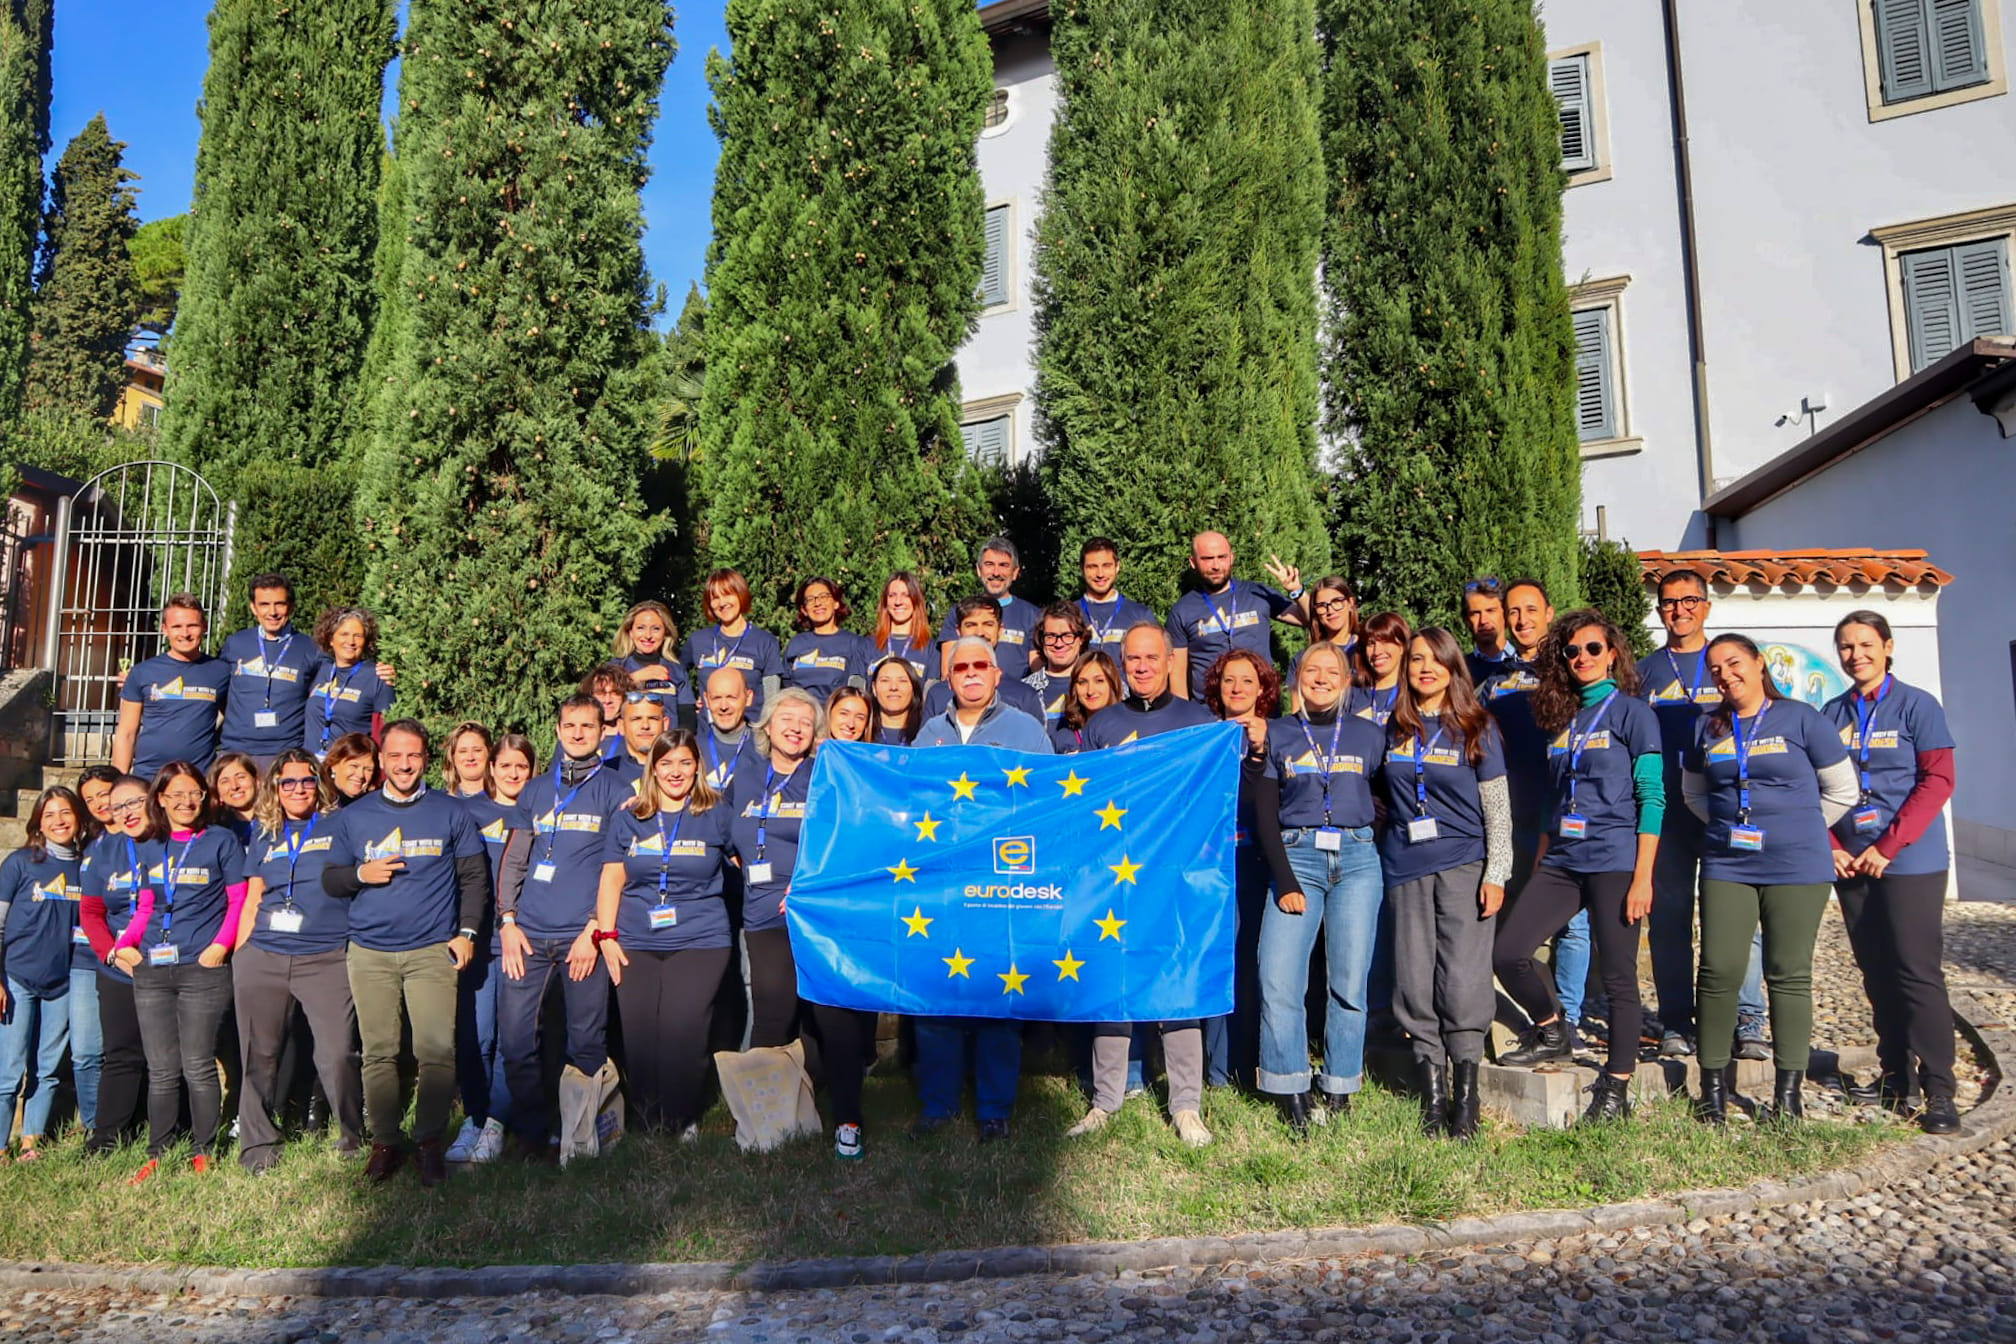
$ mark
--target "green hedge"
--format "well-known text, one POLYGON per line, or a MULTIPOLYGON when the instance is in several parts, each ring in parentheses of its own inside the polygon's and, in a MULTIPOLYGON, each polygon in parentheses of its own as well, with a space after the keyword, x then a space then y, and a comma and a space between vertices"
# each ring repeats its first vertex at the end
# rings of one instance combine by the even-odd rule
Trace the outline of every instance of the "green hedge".
POLYGON ((238 509, 226 610, 212 621, 225 631, 250 623, 248 583, 256 575, 276 571, 290 577, 296 588, 295 624, 307 631, 325 608, 358 603, 364 580, 364 549, 352 521, 352 485, 347 472, 314 473, 292 464, 253 463, 240 471, 236 493, 238 509))

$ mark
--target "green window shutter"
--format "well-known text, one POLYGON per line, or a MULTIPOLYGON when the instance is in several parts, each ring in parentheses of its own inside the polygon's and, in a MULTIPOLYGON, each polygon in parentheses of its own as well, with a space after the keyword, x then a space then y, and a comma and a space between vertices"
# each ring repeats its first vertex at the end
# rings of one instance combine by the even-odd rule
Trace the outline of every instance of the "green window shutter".
POLYGON ((1003 205, 987 209, 985 216, 985 254, 980 291, 980 297, 983 308, 1001 305, 1009 301, 1008 280, 1009 268, 1009 206, 1003 205))
POLYGON ((1869 0, 1874 6, 1875 29, 1882 94, 1885 103, 1893 103, 1934 93, 1927 0, 1869 0))
POLYGON ((1954 350, 1963 338, 1959 288, 1956 282, 1954 249, 1944 248, 1904 254, 1900 260, 1911 370, 1916 373, 1954 350))
POLYGON ((1616 412, 1616 371, 1614 367, 1610 308, 1599 308, 1574 312, 1573 326, 1576 348, 1576 389, 1578 436, 1582 442, 1612 439, 1620 436, 1616 412))
POLYGON ((1933 92, 1955 89, 1983 82, 1989 77, 1979 0, 1930 0, 1929 18, 1933 92))
POLYGON ((1596 167, 1593 134, 1588 55, 1580 55, 1549 62, 1550 86, 1559 109, 1562 168, 1570 172, 1596 167))
POLYGON ((1958 278, 1961 340, 1970 340, 1976 337, 2011 334, 2011 301, 2005 241, 1997 239, 1959 245, 1954 250, 1954 270, 1958 278))
POLYGON ((990 466, 1004 466, 1008 464, 1011 428, 1010 416, 1001 416, 990 420, 961 424, 961 436, 966 452, 978 464, 990 466))

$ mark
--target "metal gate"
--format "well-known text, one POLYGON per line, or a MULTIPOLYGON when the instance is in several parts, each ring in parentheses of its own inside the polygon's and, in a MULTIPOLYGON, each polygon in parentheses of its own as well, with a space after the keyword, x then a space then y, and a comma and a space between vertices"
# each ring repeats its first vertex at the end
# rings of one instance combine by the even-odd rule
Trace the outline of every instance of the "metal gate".
POLYGON ((221 607, 230 560, 236 506, 224 507, 213 488, 193 470, 174 462, 147 460, 108 468, 58 504, 52 585, 57 596, 45 637, 44 663, 55 673, 55 708, 50 747, 54 758, 72 766, 109 761, 124 672, 162 650, 159 613, 171 594, 190 593, 199 599, 211 622, 210 649, 225 634, 221 607))

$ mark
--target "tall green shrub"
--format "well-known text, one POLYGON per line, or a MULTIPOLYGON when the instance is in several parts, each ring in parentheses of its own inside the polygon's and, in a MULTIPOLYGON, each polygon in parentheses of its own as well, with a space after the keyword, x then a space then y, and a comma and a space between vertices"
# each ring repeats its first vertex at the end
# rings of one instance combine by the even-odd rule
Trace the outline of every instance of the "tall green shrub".
POLYGON ((287 463, 249 462, 237 476, 236 495, 239 505, 226 609, 235 627, 248 609, 250 578, 274 571, 288 576, 296 588, 296 624, 306 631, 325 609, 359 603, 364 583, 364 559, 348 521, 352 500, 352 481, 342 473, 304 471, 287 463))
POLYGON ((1393 607, 1423 620, 1453 621, 1462 579, 1478 573, 1538 576, 1564 604, 1576 589, 1580 466, 1573 410, 1573 343, 1562 273, 1559 120, 1548 85, 1544 42, 1531 0, 1320 0, 1326 63, 1323 116, 1330 195, 1326 248, 1325 425, 1340 451, 1334 518, 1338 550, 1367 607, 1393 607))
POLYGON ((102 113, 93 117, 66 148, 56 167, 44 229, 44 246, 33 310, 34 321, 25 398, 29 407, 59 409, 102 418, 111 415, 125 382, 124 355, 138 311, 138 280, 127 247, 135 231, 133 175, 122 163, 123 142, 113 141, 102 113))
POLYGON ((1273 551, 1315 576, 1328 561, 1316 470, 1316 278, 1321 221, 1322 171, 1316 117, 1317 53, 1311 0, 1204 0, 1176 7, 1152 0, 1072 0, 1052 7, 1061 103, 1050 143, 1051 181, 1036 234, 1037 394, 1045 480, 1060 518, 1059 586, 1075 592, 1079 544, 1095 533, 1118 540, 1126 560, 1125 592, 1162 610, 1176 598, 1192 533, 1211 528, 1228 534, 1248 575, 1273 551))
POLYGON ((527 725, 548 719, 554 699, 606 652, 641 562, 662 529, 641 507, 638 477, 651 430, 640 197, 651 124, 672 48, 670 8, 659 0, 555 0, 502 13, 449 0, 413 0, 402 63, 398 154, 403 181, 399 324, 389 357, 386 413, 367 453, 356 512, 367 556, 366 597, 383 616, 404 706, 436 719, 479 710, 495 724, 527 725))
POLYGON ((1584 537, 1578 552, 1580 589, 1585 602, 1613 620, 1631 641, 1633 656, 1642 657, 1656 646, 1649 622, 1653 614, 1652 595, 1648 592, 1638 554, 1623 542, 1584 537))
POLYGON ((162 434, 167 452, 206 471, 222 489, 251 461, 280 461, 314 469, 333 467, 342 455, 354 411, 357 372, 370 334, 375 301, 371 267, 377 227, 377 188, 384 143, 380 109, 395 30, 393 0, 319 0, 311 4, 275 4, 268 0, 218 0, 210 18, 210 62, 199 112, 203 123, 186 242, 187 271, 171 342, 162 434))
POLYGON ((714 193, 700 483, 709 508, 709 559, 741 568, 759 588, 758 620, 782 623, 794 577, 828 573, 859 595, 874 593, 892 569, 924 570, 936 605, 970 584, 971 549, 984 525, 984 504, 959 434, 959 397, 950 361, 976 318, 984 252, 982 197, 975 149, 992 83, 990 52, 971 0, 859 0, 813 6, 794 0, 728 0, 726 19, 733 54, 709 59, 713 123, 723 145, 714 193))
POLYGON ((53 0, 0 0, 0 422, 11 421, 20 408, 28 360, 37 251, 44 209, 44 157, 49 149, 50 70, 53 0))

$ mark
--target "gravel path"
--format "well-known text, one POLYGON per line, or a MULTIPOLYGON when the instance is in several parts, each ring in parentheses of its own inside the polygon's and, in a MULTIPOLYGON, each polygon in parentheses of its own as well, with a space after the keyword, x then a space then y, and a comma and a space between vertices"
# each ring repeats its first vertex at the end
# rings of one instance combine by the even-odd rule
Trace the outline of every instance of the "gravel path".
MULTIPOLYGON (((733 1340, 761 1344, 1135 1340, 1208 1341, 1370 1340, 1430 1344, 1607 1344, 1611 1341, 1757 1341, 1761 1344, 2016 1341, 2016 1143, 2007 1140, 1861 1198, 1605 1235, 1511 1244, 1416 1258, 1373 1257, 1092 1276, 1037 1276, 997 1281, 774 1293, 677 1293, 630 1299, 530 1297, 431 1301, 181 1297, 116 1290, 22 1293, 0 1297, 0 1343, 55 1341, 168 1344, 512 1344, 513 1340, 638 1341, 733 1340)), ((1949 917, 1951 978, 1999 1010, 2016 1013, 2016 907, 1956 906, 1949 917)), ((1823 931, 1819 1044, 1848 1045, 1866 1041, 1867 1018, 1835 916, 1823 931)))

